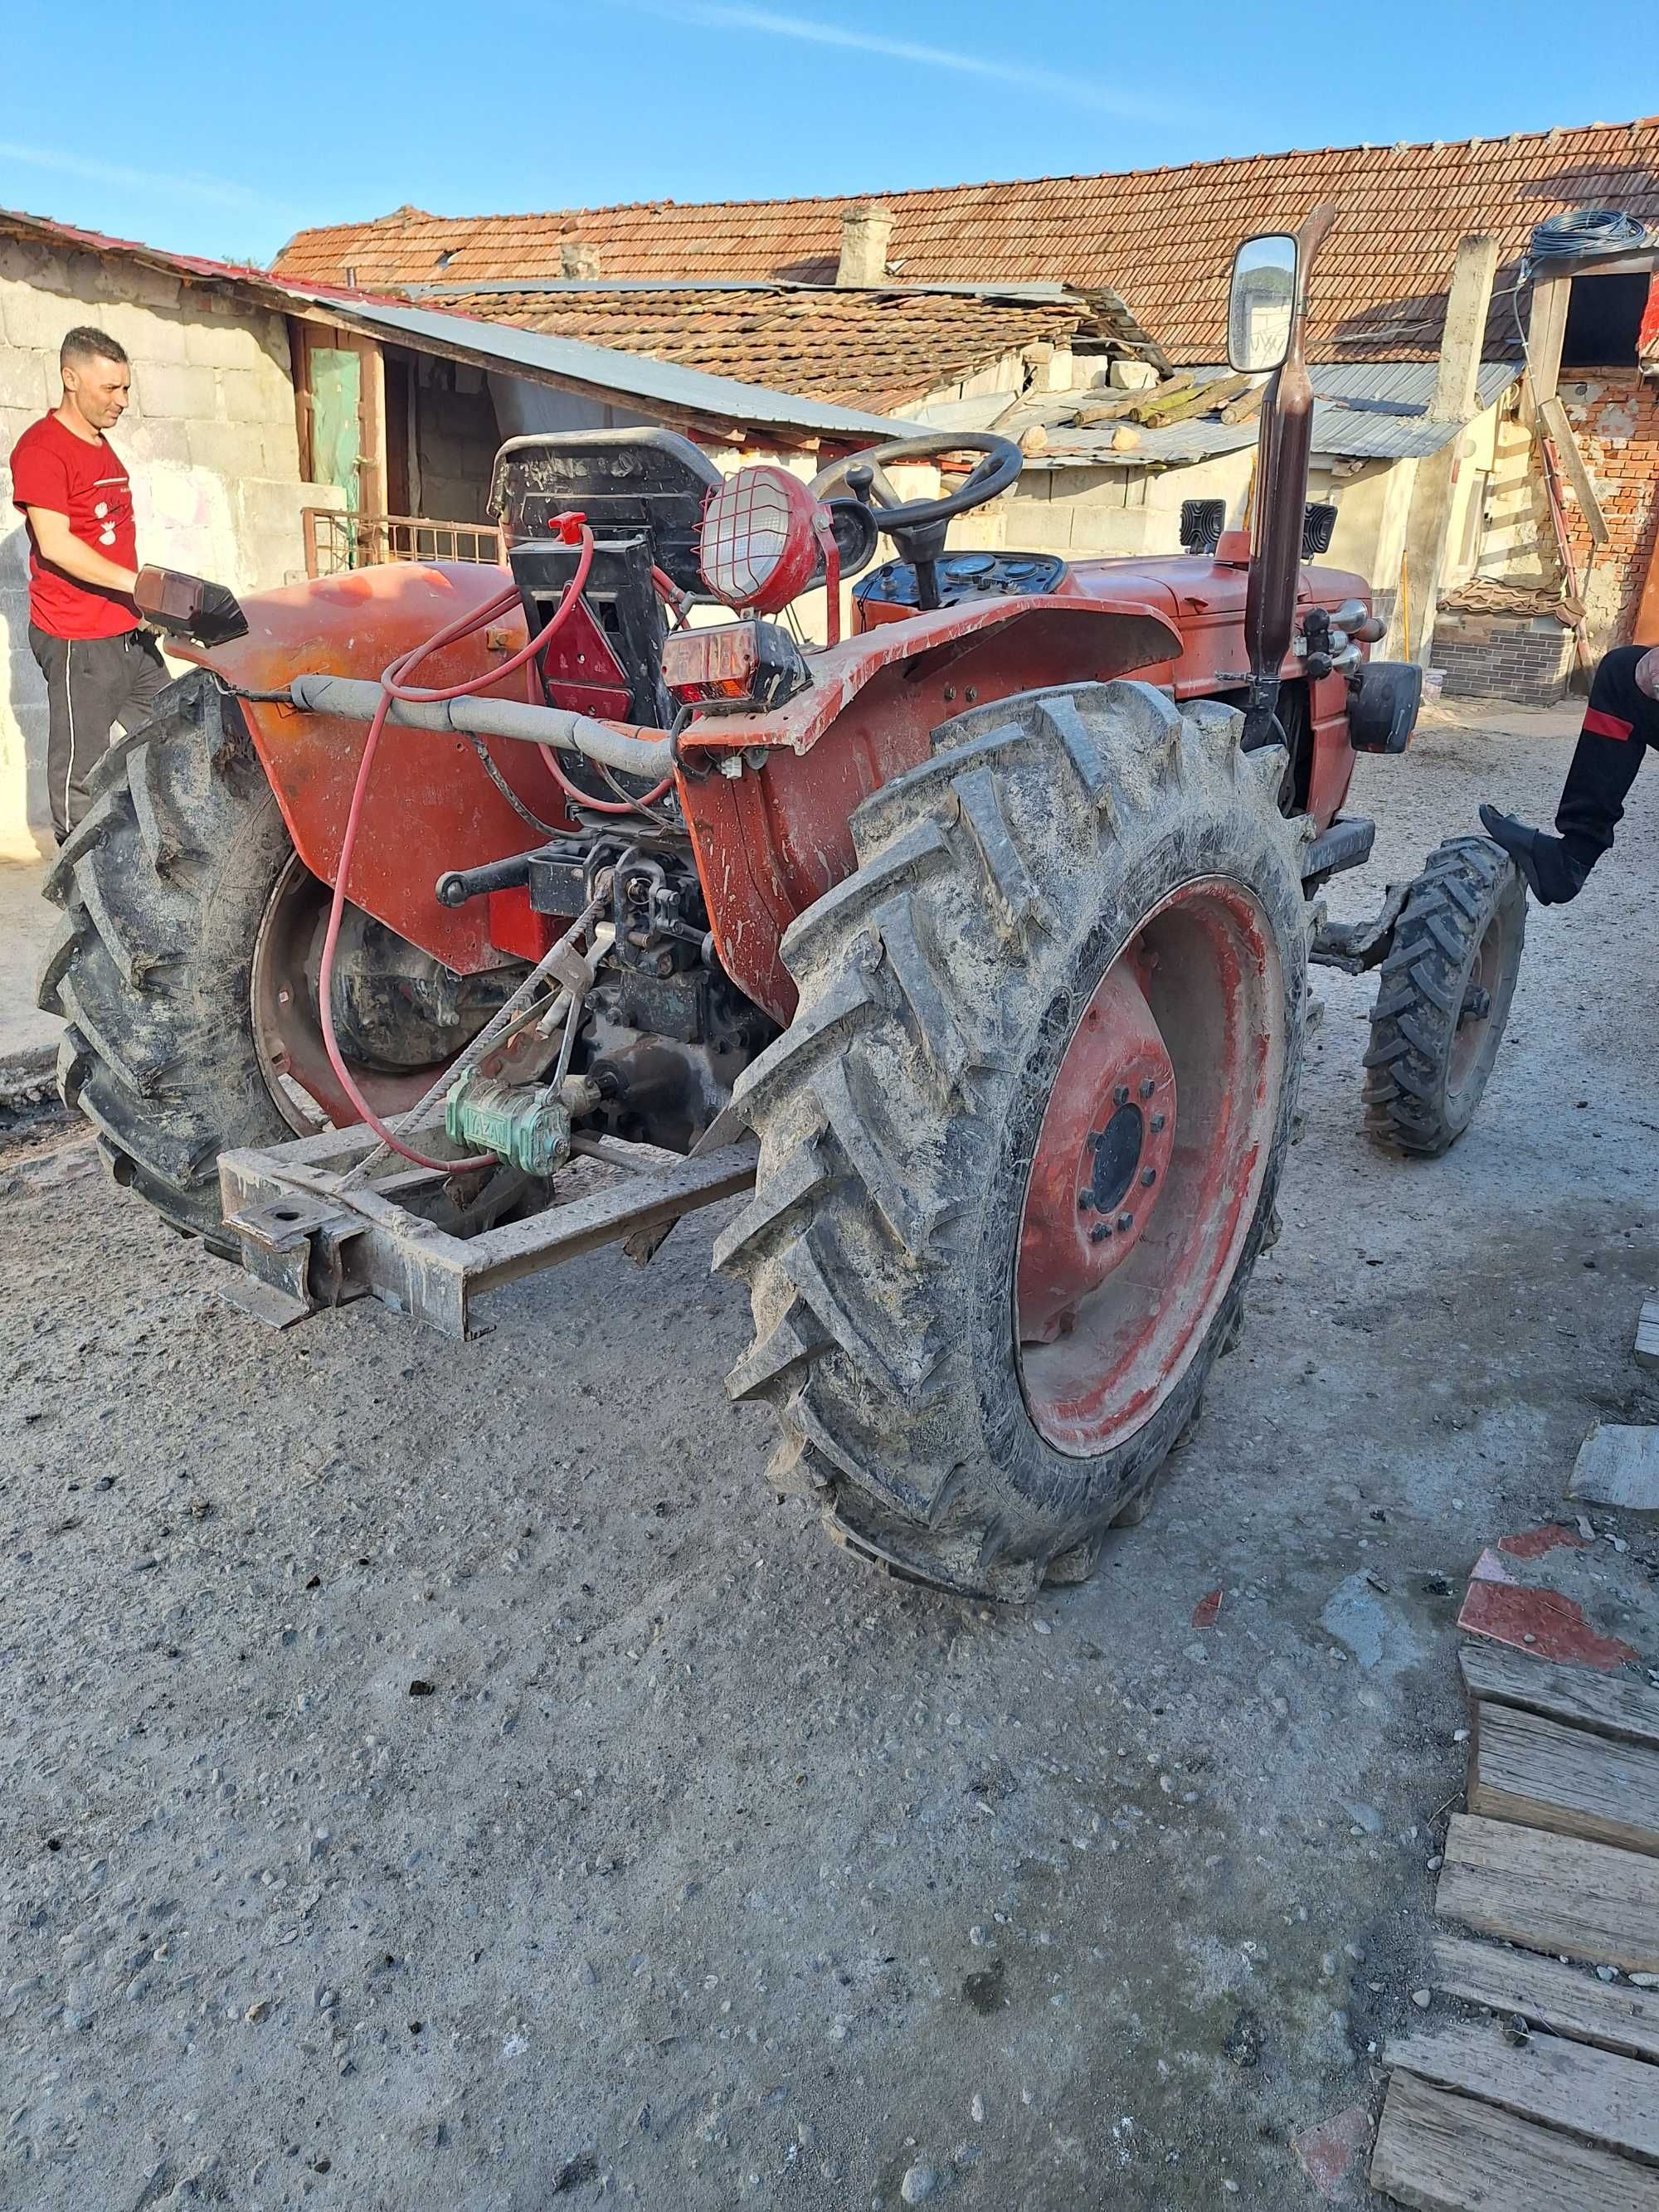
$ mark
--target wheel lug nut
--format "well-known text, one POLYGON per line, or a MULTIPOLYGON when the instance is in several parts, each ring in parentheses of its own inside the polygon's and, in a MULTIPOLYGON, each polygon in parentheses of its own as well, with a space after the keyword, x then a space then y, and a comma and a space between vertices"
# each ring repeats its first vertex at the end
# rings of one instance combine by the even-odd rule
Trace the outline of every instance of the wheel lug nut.
POLYGON ((1154 1184, 1157 1179, 1157 1170, 1153 1168, 1148 1167, 1142 1170, 1139 1180, 1142 1187, 1150 1189, 1154 1184))
POLYGON ((1156 1088, 1155 1080, 1149 1078, 1142 1080, 1139 1087, 1139 1096, 1142 1101, 1149 1100, 1153 1095, 1156 1088))
POLYGON ((1121 1231, 1126 1232, 1133 1228, 1133 1215, 1124 1212, 1117 1217, 1115 1226, 1121 1231))
POLYGON ((1103 1223, 1096 1225, 1090 1232, 1091 1243, 1097 1243, 1109 1237, 1113 1234, 1111 1224, 1103 1223))
POLYGON ((1094 1210, 1096 1202, 1091 1192, 1085 1190, 1078 1194, 1078 1211, 1085 1212, 1094 1210))
POLYGON ((1130 1092, 1127 1085, 1119 1085, 1114 1090, 1114 1103, 1120 1107, 1129 1103, 1130 1092))
POLYGON ((1162 1113, 1151 1116, 1148 1126, 1152 1133, 1155 1134, 1162 1133, 1166 1127, 1166 1118, 1162 1113))

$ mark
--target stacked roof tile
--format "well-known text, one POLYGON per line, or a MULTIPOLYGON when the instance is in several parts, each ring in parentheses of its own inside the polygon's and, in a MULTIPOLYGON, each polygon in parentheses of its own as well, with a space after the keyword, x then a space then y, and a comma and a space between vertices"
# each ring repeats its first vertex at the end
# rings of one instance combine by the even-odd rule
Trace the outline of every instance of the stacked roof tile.
MULTIPOLYGON (((1632 122, 1445 143, 1328 149, 1123 173, 953 186, 884 195, 894 218, 888 270, 901 283, 1057 280, 1081 289, 1111 286, 1176 362, 1219 359, 1228 267, 1236 241, 1250 232, 1295 227, 1320 200, 1334 200, 1340 219, 1322 258, 1312 300, 1312 349, 1332 359, 1415 359, 1435 353, 1456 243, 1473 229, 1499 239, 1502 271, 1486 350, 1489 358, 1516 347, 1508 288, 1533 226, 1549 215, 1589 205, 1611 207, 1659 224, 1659 116, 1632 122)), ((386 287, 560 276, 573 243, 595 253, 605 277, 834 279, 846 198, 690 205, 656 203, 534 216, 442 218, 405 207, 377 222, 304 231, 284 250, 277 266, 291 276, 386 287)))

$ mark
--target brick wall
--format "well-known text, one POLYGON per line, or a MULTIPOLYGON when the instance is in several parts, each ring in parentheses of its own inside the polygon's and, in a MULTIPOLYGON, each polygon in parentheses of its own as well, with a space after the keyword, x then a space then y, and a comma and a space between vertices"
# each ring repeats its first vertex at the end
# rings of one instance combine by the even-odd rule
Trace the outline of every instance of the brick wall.
POLYGON ((1570 543, 1580 585, 1589 576, 1586 599, 1592 642, 1598 653, 1613 645, 1632 641, 1635 617, 1659 532, 1659 383, 1632 370, 1564 377, 1559 393, 1601 500, 1610 541, 1590 559, 1592 543, 1583 514, 1568 489, 1565 507, 1570 543))
POLYGON ((32 851, 27 825, 46 820, 42 779, 46 726, 45 690, 27 642, 27 539, 21 516, 12 506, 7 457, 17 436, 62 396, 56 357, 64 331, 81 322, 104 328, 126 348, 133 362, 133 399, 112 439, 132 477, 140 558, 215 577, 239 591, 270 587, 304 574, 301 507, 334 497, 301 486, 286 318, 240 306, 228 295, 129 264, 33 243, 0 240, 0 644, 7 678, 0 690, 0 853, 32 851))
POLYGON ((1445 672, 1445 696, 1496 697, 1531 704, 1551 704, 1565 693, 1573 664, 1571 634, 1551 616, 1532 618, 1454 612, 1442 609, 1437 617, 1433 641, 1433 661, 1445 672))

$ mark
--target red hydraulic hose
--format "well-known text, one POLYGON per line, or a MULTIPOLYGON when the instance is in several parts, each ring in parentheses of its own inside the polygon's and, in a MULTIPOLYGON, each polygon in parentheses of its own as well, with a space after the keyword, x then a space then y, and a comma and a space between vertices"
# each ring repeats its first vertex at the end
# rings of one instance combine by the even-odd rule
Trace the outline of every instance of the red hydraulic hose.
MULTIPOLYGON (((542 744, 538 749, 546 767, 566 796, 592 812, 618 817, 655 804, 670 790, 673 780, 671 774, 636 802, 607 800, 589 793, 568 778, 552 747, 542 744)), ((653 563, 649 573, 659 598, 674 614, 676 628, 684 628, 685 621, 679 590, 663 569, 653 563)))
MULTIPOLYGON (((416 1152, 396 1137, 370 1106, 349 1071, 337 1039, 331 1005, 331 979, 349 872, 370 773, 392 702, 436 703, 460 697, 474 689, 476 678, 445 687, 416 687, 409 681, 412 670, 423 659, 501 616, 520 602, 516 584, 483 607, 458 617, 423 642, 396 658, 381 674, 382 696, 371 720, 348 812, 319 966, 319 1013, 325 1050, 334 1073, 365 1123, 384 1144, 417 1166, 453 1175, 498 1164, 493 1153, 451 1161, 434 1160, 416 1152)), ((538 653, 575 609, 594 556, 592 532, 584 526, 580 532, 581 551, 575 571, 544 627, 494 672, 495 678, 513 673, 538 653)))

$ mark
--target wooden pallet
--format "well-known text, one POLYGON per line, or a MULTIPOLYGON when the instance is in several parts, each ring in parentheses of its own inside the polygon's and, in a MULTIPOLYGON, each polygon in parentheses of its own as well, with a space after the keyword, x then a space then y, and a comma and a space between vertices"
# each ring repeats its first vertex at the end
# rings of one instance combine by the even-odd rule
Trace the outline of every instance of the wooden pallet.
POLYGON ((1437 1916, 1491 1941, 1445 1932, 1435 1940, 1435 1986, 1484 2011, 1392 2042, 1384 2055, 1392 2071, 1369 2171, 1373 2188, 1424 2212, 1659 2212, 1659 1692, 1633 1680, 1473 1642, 1462 1647, 1462 1667, 1472 1711, 1468 1812, 1452 1817, 1436 1900, 1437 1916), (1597 1966, 1643 1979, 1601 1980, 1597 1966))

